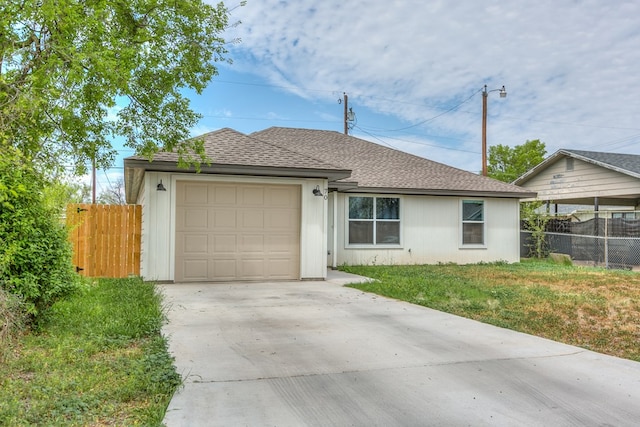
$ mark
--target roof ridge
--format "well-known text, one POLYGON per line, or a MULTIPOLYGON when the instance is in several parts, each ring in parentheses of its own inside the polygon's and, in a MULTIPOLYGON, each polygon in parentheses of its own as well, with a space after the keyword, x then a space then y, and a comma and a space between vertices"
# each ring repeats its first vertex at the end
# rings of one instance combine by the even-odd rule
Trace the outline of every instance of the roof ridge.
POLYGON ((274 126, 250 135, 288 148, 298 153, 310 155, 352 170, 351 179, 357 181, 362 188, 386 187, 391 188, 413 188, 417 185, 423 188, 440 189, 463 189, 470 191, 518 192, 524 190, 513 185, 464 170, 414 154, 351 135, 346 135, 337 131, 278 127, 274 126))
POLYGON ((324 160, 319 159, 302 152, 296 151, 269 141, 266 141, 262 139, 252 136, 254 132, 251 134, 241 134, 248 138, 270 146, 276 147, 279 149, 287 151, 294 154, 299 155, 308 159, 313 160, 334 168, 341 168, 340 166, 332 164, 324 160))
POLYGON ((399 149, 393 147, 389 147, 351 135, 347 135, 338 131, 321 129, 309 129, 273 126, 261 131, 254 132, 251 134, 266 132, 272 129, 276 130, 280 129, 294 132, 299 131, 306 131, 316 133, 322 132, 325 133, 335 133, 338 137, 354 139, 378 149, 382 149, 392 153, 400 153, 404 155, 409 156, 421 162, 427 162, 457 171, 465 174, 469 174, 478 177, 495 181, 494 179, 490 178, 459 168, 440 162, 433 160, 399 149))

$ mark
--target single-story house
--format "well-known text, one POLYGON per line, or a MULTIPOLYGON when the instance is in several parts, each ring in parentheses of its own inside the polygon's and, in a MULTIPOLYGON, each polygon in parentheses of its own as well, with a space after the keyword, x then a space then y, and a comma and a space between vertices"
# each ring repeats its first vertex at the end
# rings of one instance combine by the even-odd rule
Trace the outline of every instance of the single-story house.
POLYGON ((354 137, 331 131, 274 127, 247 135, 225 128, 202 136, 210 165, 202 165, 200 172, 178 168, 176 153, 158 153, 152 161, 136 156, 124 159, 126 202, 141 204, 143 209, 141 275, 150 280, 173 281, 293 280, 326 278, 327 268, 341 265, 372 264, 472 263, 501 261, 516 262, 520 260, 519 199, 536 197, 534 192, 354 137))
POLYGON ((551 203, 565 205, 592 205, 594 211, 598 211, 601 206, 620 206, 629 207, 635 210, 640 206, 640 155, 588 151, 578 150, 560 149, 513 182, 514 184, 537 193, 537 199, 551 203))

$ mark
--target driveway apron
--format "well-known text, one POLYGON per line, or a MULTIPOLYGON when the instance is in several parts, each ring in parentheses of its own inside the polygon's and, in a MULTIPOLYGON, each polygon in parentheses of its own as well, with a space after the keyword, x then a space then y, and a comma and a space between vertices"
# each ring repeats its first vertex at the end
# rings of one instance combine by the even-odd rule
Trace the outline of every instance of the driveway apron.
POLYGON ((608 356, 367 293, 341 285, 356 278, 331 271, 330 280, 322 281, 162 285, 170 321, 164 328, 178 371, 184 377, 184 386, 173 397, 164 420, 166 426, 486 426, 640 426, 640 363, 608 356))

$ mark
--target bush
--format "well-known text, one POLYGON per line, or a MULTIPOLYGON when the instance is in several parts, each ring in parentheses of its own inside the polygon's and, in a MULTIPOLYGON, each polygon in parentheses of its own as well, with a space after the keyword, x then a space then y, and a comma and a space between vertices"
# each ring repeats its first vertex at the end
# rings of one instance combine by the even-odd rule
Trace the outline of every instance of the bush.
POLYGON ((33 321, 56 301, 77 288, 78 279, 72 264, 72 249, 67 237, 67 232, 53 209, 46 204, 42 193, 48 181, 16 150, 5 146, 0 148, 0 287, 21 299, 24 308, 33 321))
POLYGON ((11 344, 23 329, 25 324, 25 316, 19 299, 13 295, 6 292, 0 287, 0 362, 4 360, 8 355, 11 349, 11 344))

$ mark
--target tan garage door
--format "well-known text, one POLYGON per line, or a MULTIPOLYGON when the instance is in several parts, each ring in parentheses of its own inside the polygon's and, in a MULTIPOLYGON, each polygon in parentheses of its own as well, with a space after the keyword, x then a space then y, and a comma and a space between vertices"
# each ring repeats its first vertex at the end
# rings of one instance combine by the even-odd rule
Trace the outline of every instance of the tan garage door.
POLYGON ((242 280, 299 279, 300 233, 300 186, 290 185, 265 185, 178 181, 176 191, 176 254, 175 281, 219 281, 242 280))

